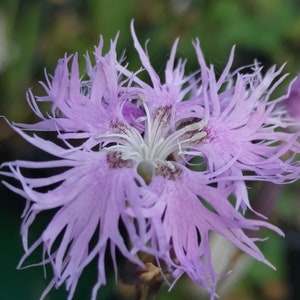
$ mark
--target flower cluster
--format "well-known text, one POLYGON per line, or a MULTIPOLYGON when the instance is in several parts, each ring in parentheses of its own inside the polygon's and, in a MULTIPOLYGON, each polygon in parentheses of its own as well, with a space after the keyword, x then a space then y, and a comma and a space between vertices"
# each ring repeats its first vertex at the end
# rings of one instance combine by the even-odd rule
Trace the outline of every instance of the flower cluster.
POLYGON ((263 227, 282 234, 280 230, 265 220, 247 219, 244 213, 251 208, 246 185, 247 181, 267 181, 280 184, 294 181, 299 178, 300 164, 294 159, 300 147, 297 141, 299 134, 284 131, 291 123, 282 104, 288 95, 272 99, 273 92, 288 75, 282 75, 282 69, 273 67, 264 74, 260 65, 255 62, 251 68, 241 68, 231 73, 234 48, 224 69, 217 77, 213 67, 206 65, 198 39, 193 44, 199 65, 198 71, 190 75, 185 74, 185 60, 175 60, 178 39, 174 44, 167 62, 163 81, 152 67, 148 54, 140 45, 132 25, 131 30, 135 48, 143 65, 139 72, 130 71, 123 58, 118 59, 116 53, 117 38, 111 42, 109 51, 103 55, 103 38, 95 49, 93 61, 86 55, 86 73, 80 76, 77 54, 65 57, 59 61, 53 76, 46 75, 46 82, 42 83, 46 96, 36 98, 29 89, 27 97, 30 107, 40 120, 35 124, 12 124, 13 129, 31 144, 52 155, 55 159, 47 161, 17 161, 5 163, 3 174, 18 180, 18 185, 5 180, 6 187, 25 198, 27 202, 21 230, 25 252, 20 265, 39 247, 43 247, 42 264, 50 264, 54 275, 42 298, 53 288, 65 284, 72 300, 79 279, 86 266, 96 257, 98 265, 98 278, 93 289, 91 299, 95 300, 100 287, 106 283, 105 255, 108 251, 117 273, 117 252, 139 268, 144 268, 145 263, 140 254, 145 253, 153 257, 165 280, 172 285, 184 273, 208 291, 213 300, 216 296, 216 284, 220 276, 212 266, 209 236, 211 231, 223 236, 245 253, 272 267, 255 244, 259 239, 252 234, 263 227), (41 235, 31 246, 28 242, 28 231, 38 213, 53 209, 55 214, 41 235), (28 169, 55 169, 60 170, 53 175, 43 178, 29 178, 24 171, 28 169), (36 134, 45 131, 56 132, 56 142, 48 140, 36 134), (41 102, 51 102, 51 111, 45 115, 37 105, 41 102), (146 71, 150 80, 146 83, 139 75, 146 71))

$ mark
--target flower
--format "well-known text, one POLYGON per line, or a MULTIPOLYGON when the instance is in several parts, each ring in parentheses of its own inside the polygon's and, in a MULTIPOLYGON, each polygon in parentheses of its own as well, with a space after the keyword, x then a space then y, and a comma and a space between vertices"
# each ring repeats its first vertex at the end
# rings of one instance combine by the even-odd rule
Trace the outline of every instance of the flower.
POLYGON ((68 299, 72 299, 80 276, 86 266, 96 257, 98 262, 98 277, 90 299, 95 300, 99 288, 106 283, 104 254, 109 250, 116 274, 118 269, 116 252, 120 252, 127 260, 141 269, 150 263, 142 259, 141 253, 151 254, 167 283, 169 275, 175 282, 181 275, 186 274, 210 293, 212 300, 216 297, 216 285, 220 274, 215 273, 211 259, 209 232, 215 232, 223 236, 244 252, 272 267, 256 245, 260 239, 248 235, 249 231, 258 231, 262 226, 283 235, 279 229, 265 221, 246 218, 241 210, 251 209, 246 188, 246 180, 260 180, 278 183, 290 182, 299 178, 299 162, 293 160, 299 149, 297 139, 299 133, 286 133, 282 131, 288 124, 279 107, 287 95, 270 101, 271 92, 284 80, 285 75, 278 78, 282 70, 270 69, 264 77, 256 63, 249 74, 241 69, 229 74, 233 56, 232 50, 227 66, 217 80, 212 66, 206 67, 198 40, 194 44, 200 70, 188 76, 184 73, 185 61, 179 60, 175 66, 175 57, 178 40, 174 44, 165 70, 165 82, 161 81, 151 64, 147 52, 141 47, 132 24, 131 30, 135 46, 144 69, 149 75, 152 83, 147 83, 139 78, 139 73, 128 70, 123 58, 118 61, 116 53, 117 38, 113 41, 107 54, 102 54, 103 38, 95 49, 95 64, 86 56, 87 67, 85 76, 79 75, 77 54, 60 59, 53 77, 46 76, 46 84, 42 83, 47 96, 35 98, 30 89, 26 100, 40 120, 37 124, 11 124, 15 131, 32 144, 56 158, 48 161, 16 161, 3 164, 6 170, 1 173, 18 180, 20 185, 4 182, 7 187, 25 198, 27 203, 23 217, 22 234, 25 253, 20 265, 40 246, 44 247, 41 264, 51 264, 54 276, 41 298, 43 299, 50 289, 65 284, 69 294, 68 299), (41 235, 32 245, 28 245, 28 231, 38 213, 55 208, 55 214, 41 235), (25 175, 23 169, 55 169, 60 171, 54 175, 42 178, 30 178, 25 175), (36 135, 27 134, 28 131, 56 131, 56 141, 51 141, 36 135), (37 104, 45 101, 52 103, 51 113, 44 115, 37 104), (289 151, 293 152, 285 161, 281 157, 289 151), (233 196, 236 200, 236 206, 230 204, 233 196))
POLYGON ((299 106, 300 100, 300 75, 298 75, 295 80, 291 86, 290 93, 288 98, 286 101, 286 105, 289 115, 299 122, 300 118, 300 104, 299 106))
POLYGON ((236 178, 235 183, 236 208, 251 208, 245 183, 247 173, 247 180, 269 181, 278 184, 296 181, 299 175, 299 162, 293 163, 293 156, 285 161, 282 158, 283 154, 294 147, 298 147, 296 140, 300 133, 290 134, 282 131, 281 128, 286 128, 292 125, 289 119, 285 117, 286 111, 282 106, 288 95, 283 95, 276 99, 270 99, 273 92, 287 76, 288 74, 281 75, 283 66, 277 70, 275 66, 269 69, 263 77, 261 72, 262 68, 257 63, 253 65, 253 73, 242 73, 242 69, 234 74, 229 73, 233 61, 234 47, 229 58, 228 63, 220 77, 216 79, 213 67, 208 67, 205 63, 198 40, 194 45, 201 70, 201 85, 195 93, 193 101, 204 108, 200 118, 206 120, 207 124, 205 128, 206 136, 205 142, 200 144, 199 148, 209 170, 213 171, 221 168, 232 161, 231 165, 221 176, 227 174, 236 178), (236 77, 232 85, 233 75, 236 77))

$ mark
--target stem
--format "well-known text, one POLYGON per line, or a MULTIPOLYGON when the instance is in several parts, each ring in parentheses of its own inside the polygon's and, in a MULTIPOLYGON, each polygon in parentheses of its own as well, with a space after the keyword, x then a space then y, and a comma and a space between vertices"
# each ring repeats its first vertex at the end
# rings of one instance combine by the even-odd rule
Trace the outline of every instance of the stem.
POLYGON ((140 284, 136 286, 136 299, 139 300, 155 300, 157 294, 162 284, 162 282, 158 281, 146 284, 140 284))

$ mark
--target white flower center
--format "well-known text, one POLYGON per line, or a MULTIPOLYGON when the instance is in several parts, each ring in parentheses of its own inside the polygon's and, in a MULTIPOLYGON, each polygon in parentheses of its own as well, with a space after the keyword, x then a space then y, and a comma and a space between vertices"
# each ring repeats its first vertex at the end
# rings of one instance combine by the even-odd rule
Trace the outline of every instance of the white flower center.
MULTIPOLYGON (((102 149, 111 153, 118 153, 119 155, 110 155, 109 159, 115 159, 117 157, 123 161, 132 161, 136 163, 138 167, 138 171, 144 178, 152 174, 154 169, 156 170, 162 167, 166 167, 172 170, 175 170, 175 165, 181 160, 185 161, 185 156, 199 154, 194 146, 206 136, 206 132, 202 130, 207 125, 205 121, 194 122, 187 120, 187 125, 172 130, 171 121, 171 107, 164 107, 158 108, 151 114, 145 102, 144 107, 146 116, 143 120, 145 123, 145 130, 142 134, 135 128, 123 123, 116 123, 112 125, 112 129, 116 132, 96 136, 100 139, 104 139, 105 145, 102 149)), ((119 165, 113 162, 113 166, 119 165)))

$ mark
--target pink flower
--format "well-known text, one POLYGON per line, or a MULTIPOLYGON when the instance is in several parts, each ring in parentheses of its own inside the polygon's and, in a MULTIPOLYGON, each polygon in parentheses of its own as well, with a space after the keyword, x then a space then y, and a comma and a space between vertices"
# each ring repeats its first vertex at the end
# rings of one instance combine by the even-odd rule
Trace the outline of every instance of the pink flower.
MULTIPOLYGON (((201 80, 200 87, 194 93, 192 110, 198 107, 197 112, 192 115, 202 119, 207 123, 204 130, 207 134, 205 140, 199 145, 198 149, 206 164, 207 170, 214 171, 229 166, 219 177, 233 176, 235 180, 236 209, 240 207, 245 211, 246 207, 251 208, 249 201, 245 180, 255 180, 268 181, 279 184, 296 181, 299 177, 299 162, 293 162, 294 155, 285 160, 281 157, 290 149, 298 152, 299 146, 296 140, 299 134, 283 132, 281 128, 286 128, 292 125, 289 119, 285 117, 286 113, 282 105, 287 98, 287 94, 274 99, 271 95, 287 76, 287 74, 281 75, 283 67, 276 70, 275 65, 263 75, 262 68, 255 64, 251 73, 242 73, 242 69, 231 74, 229 71, 233 60, 234 49, 232 49, 227 65, 218 80, 214 72, 213 66, 208 67, 205 63, 198 40, 194 45, 201 70, 201 80)), ((218 183, 226 186, 227 182, 218 183)))
POLYGON ((290 182, 299 178, 299 162, 294 162, 294 155, 300 150, 296 140, 300 133, 286 133, 279 129, 289 126, 277 107, 286 97, 270 100, 270 95, 286 76, 272 68, 264 77, 256 64, 252 73, 242 73, 243 69, 228 73, 234 56, 232 51, 228 63, 220 77, 216 79, 213 67, 206 67, 198 41, 194 45, 200 66, 201 78, 197 72, 185 77, 184 68, 185 63, 180 59, 175 67, 176 40, 166 67, 164 83, 159 77, 151 65, 148 55, 140 46, 132 25, 134 43, 144 68, 150 76, 151 83, 146 83, 139 78, 139 73, 130 72, 124 64, 116 58, 116 38, 107 54, 102 54, 103 40, 95 50, 95 64, 87 57, 86 76, 82 77, 78 70, 77 55, 66 57, 59 61, 53 77, 46 75, 46 84, 42 83, 46 93, 44 97, 35 97, 28 91, 28 102, 41 121, 35 124, 11 124, 13 128, 31 144, 52 155, 56 159, 42 162, 20 161, 8 162, 2 165, 7 169, 1 174, 17 179, 21 185, 14 185, 8 181, 3 182, 7 187, 25 198, 27 203, 23 217, 22 234, 25 253, 20 265, 42 244, 44 254, 40 264, 51 264, 53 271, 53 278, 43 295, 42 300, 50 289, 65 284, 69 294, 68 299, 72 299, 79 279, 85 267, 96 257, 98 264, 98 277, 90 299, 95 300, 99 288, 106 283, 104 255, 109 250, 116 273, 118 269, 116 251, 120 252, 128 261, 143 269, 146 262, 139 258, 141 251, 153 256, 164 275, 170 275, 176 281, 181 275, 186 274, 210 293, 212 300, 216 295, 216 286, 219 276, 212 267, 209 233, 213 231, 225 237, 243 251, 260 261, 272 267, 255 244, 260 239, 247 236, 246 231, 256 231, 264 227, 282 234, 280 230, 265 221, 247 219, 238 209, 250 207, 246 186, 247 180, 260 180, 278 183, 290 182), (40 237, 30 246, 27 240, 28 230, 38 213, 55 208, 55 214, 40 237), (54 169, 59 170, 53 176, 41 178, 28 178, 23 169, 54 169), (55 142, 28 133, 27 131, 53 131, 58 134, 55 142), (52 103, 51 113, 44 115, 37 106, 42 100, 52 103), (280 158, 289 151, 293 154, 287 160, 280 158), (228 199, 233 197, 237 200, 234 208, 228 199), (96 236, 96 244, 90 241, 96 236))

